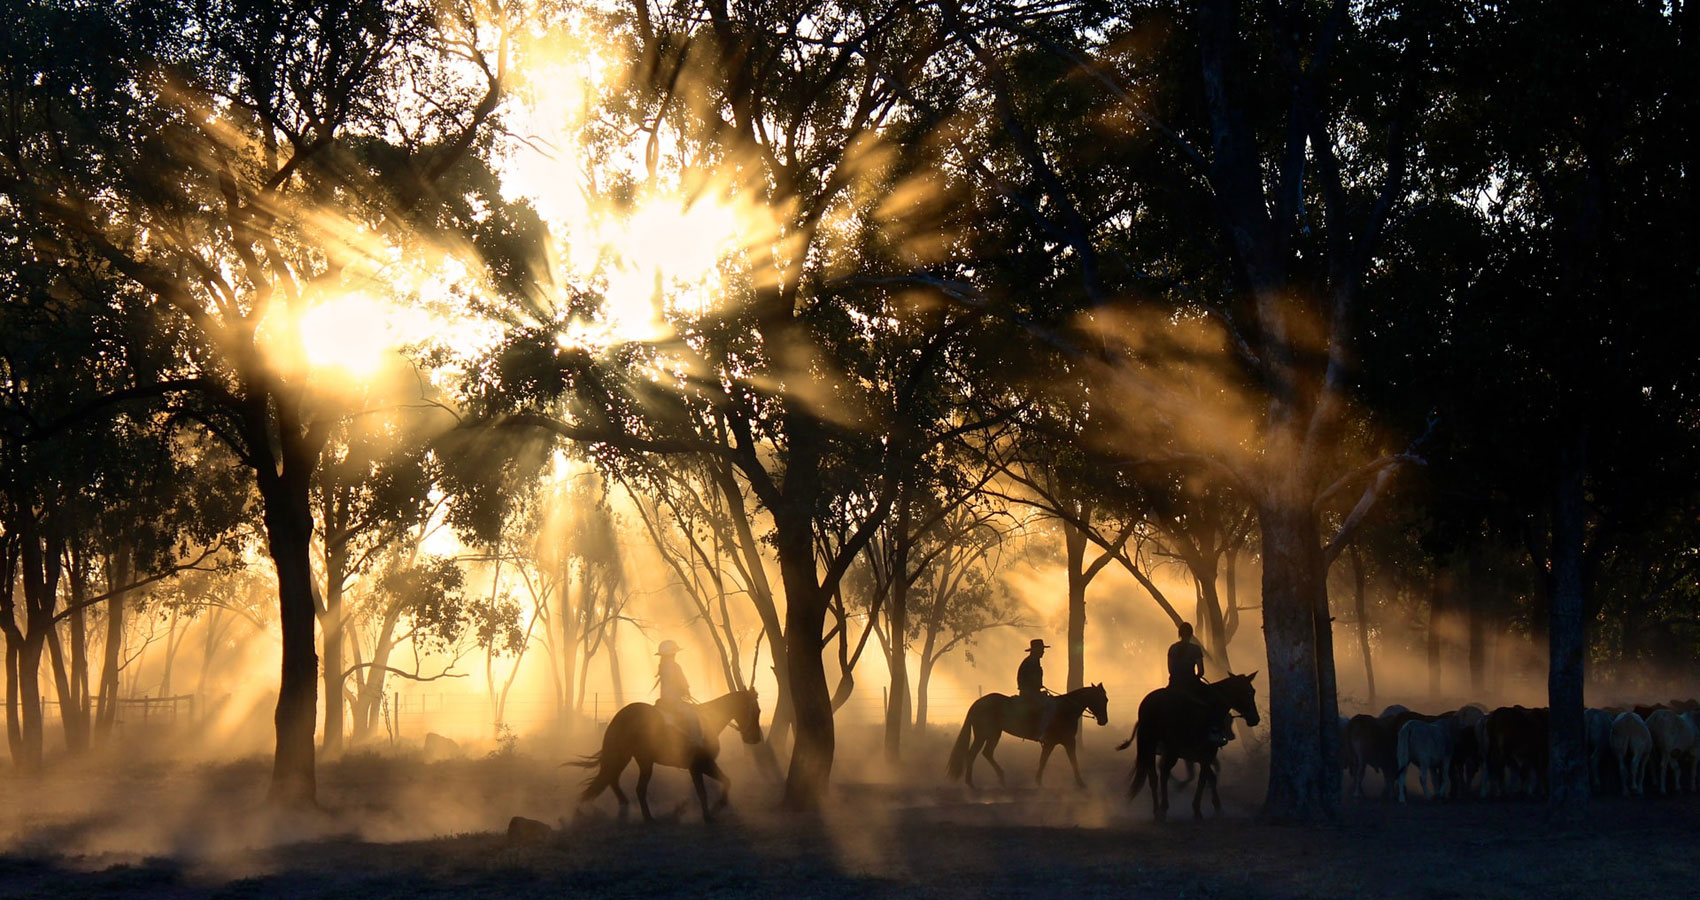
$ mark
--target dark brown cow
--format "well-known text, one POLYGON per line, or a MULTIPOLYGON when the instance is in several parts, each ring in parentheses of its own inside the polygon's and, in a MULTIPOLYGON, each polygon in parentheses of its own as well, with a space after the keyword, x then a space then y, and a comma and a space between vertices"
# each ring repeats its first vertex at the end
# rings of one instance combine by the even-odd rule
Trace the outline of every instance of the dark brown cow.
POLYGON ((1347 721, 1344 728, 1343 753, 1353 783, 1353 796, 1364 797, 1363 782, 1367 768, 1374 768, 1383 778, 1383 797, 1389 796, 1394 788, 1391 774, 1396 764, 1394 741, 1376 717, 1361 713, 1347 721))
POLYGON ((1532 709, 1514 706, 1497 708, 1484 719, 1485 755, 1486 767, 1482 787, 1482 798, 1504 794, 1506 769, 1514 771, 1530 793, 1544 793, 1548 754, 1548 711, 1544 708, 1532 709))

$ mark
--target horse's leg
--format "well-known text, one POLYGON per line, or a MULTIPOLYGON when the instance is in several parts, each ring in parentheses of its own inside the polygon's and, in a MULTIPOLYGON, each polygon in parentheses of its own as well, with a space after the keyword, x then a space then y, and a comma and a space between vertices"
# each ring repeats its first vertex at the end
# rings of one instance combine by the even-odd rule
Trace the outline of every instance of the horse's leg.
POLYGON ((1207 761, 1201 766, 1192 803, 1192 808, 1195 820, 1202 820, 1201 804, 1207 782, 1212 781, 1214 777, 1212 768, 1207 761))
POLYGON ((1219 795, 1219 769, 1212 763, 1207 765, 1211 769, 1210 783, 1210 787, 1214 811, 1217 816, 1220 816, 1222 808, 1219 795))
POLYGON ((614 773, 611 779, 606 782, 608 789, 612 791, 619 804, 619 814, 622 819, 628 817, 630 803, 628 798, 618 782, 623 771, 622 767, 622 771, 614 773))
POLYGON ((1158 788, 1154 795, 1158 805, 1156 816, 1157 821, 1165 821, 1169 803, 1169 780, 1175 761, 1171 756, 1163 755, 1158 762, 1155 783, 1158 788))
POLYGON ((653 761, 638 760, 639 774, 636 789, 639 805, 645 822, 651 823, 655 821, 652 815, 647 799, 647 791, 653 772, 653 761))
POLYGON ((1049 757, 1055 748, 1057 744, 1048 742, 1041 742, 1041 754, 1035 779, 1035 785, 1042 785, 1043 774, 1047 764, 1049 757))
POLYGON ((707 792, 704 777, 703 767, 700 763, 691 767, 691 775, 695 791, 699 799, 699 805, 702 811, 703 819, 705 823, 711 822, 713 817, 708 805, 707 792))
POLYGON ((999 778, 1000 788, 1007 786, 1004 770, 996 761, 993 755, 996 747, 1001 738, 1001 731, 987 738, 984 745, 983 755, 986 760, 993 768, 999 778))
POLYGON ((1064 743, 1063 746, 1069 760, 1073 773, 1076 787, 1083 790, 1087 787, 1079 772, 1075 742, 1071 740, 1064 743))
POLYGON ((720 783, 720 794, 714 806, 714 810, 718 811, 726 808, 729 804, 730 778, 718 765, 713 759, 705 761, 704 774, 720 783))
POLYGON ((973 741, 968 752, 964 769, 965 784, 972 789, 977 789, 972 776, 975 760, 982 752, 985 742, 977 728, 973 732, 973 741))

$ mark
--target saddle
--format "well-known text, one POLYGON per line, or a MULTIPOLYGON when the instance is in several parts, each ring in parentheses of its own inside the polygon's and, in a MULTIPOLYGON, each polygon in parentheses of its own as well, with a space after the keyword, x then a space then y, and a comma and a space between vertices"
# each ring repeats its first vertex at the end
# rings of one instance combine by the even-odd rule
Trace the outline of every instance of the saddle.
POLYGON ((1183 681, 1176 678, 1164 689, 1203 712, 1210 726, 1205 741, 1217 747, 1221 747, 1234 740, 1231 722, 1232 711, 1224 711, 1218 714, 1208 690, 1207 684, 1201 681, 1183 681))
POLYGON ((1004 712, 1005 732, 1016 737, 1036 741, 1041 739, 1040 729, 1047 711, 1054 710, 1057 703, 1056 695, 1016 695, 1007 697, 1004 712))

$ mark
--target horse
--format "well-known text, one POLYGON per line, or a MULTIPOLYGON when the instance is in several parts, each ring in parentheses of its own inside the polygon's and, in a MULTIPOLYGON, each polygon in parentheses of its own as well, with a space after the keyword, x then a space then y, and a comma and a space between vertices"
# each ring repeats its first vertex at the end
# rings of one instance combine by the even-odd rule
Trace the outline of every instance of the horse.
POLYGON ((975 787, 972 777, 974 757, 982 754, 998 775, 1000 786, 1005 785, 1005 774, 992 755, 1002 735, 1006 733, 1022 739, 1038 741, 1042 746, 1035 783, 1040 785, 1049 756, 1058 744, 1064 748, 1072 768, 1076 786, 1083 789, 1087 786, 1080 776, 1076 752, 1076 743, 1081 715, 1090 713, 1100 726, 1108 725, 1107 695, 1102 684, 1095 684, 1045 699, 1055 706, 1043 734, 1035 734, 1037 725, 1010 708, 1019 699, 996 693, 984 695, 971 705, 948 760, 947 776, 951 781, 963 776, 969 788, 975 787))
POLYGON ((715 762, 720 750, 719 733, 733 721, 745 744, 758 744, 762 739, 759 704, 755 690, 739 690, 694 706, 701 723, 702 746, 693 748, 687 735, 666 720, 661 711, 649 703, 636 702, 619 709, 606 728, 600 752, 567 764, 600 770, 585 782, 580 803, 595 799, 605 788, 611 790, 619 801, 622 817, 627 811, 629 803, 618 782, 628 764, 635 759, 638 766, 637 794, 644 821, 654 822, 647 800, 647 790, 655 764, 689 770, 706 822, 713 820, 713 813, 727 806, 730 780, 715 762), (721 785, 721 796, 711 811, 703 776, 714 777, 721 785))
POLYGON ((1136 798, 1147 779, 1151 779, 1155 818, 1162 822, 1168 809, 1168 777, 1178 759, 1201 764, 1192 806, 1195 818, 1202 818, 1201 803, 1205 785, 1209 785, 1215 810, 1219 815, 1221 807, 1217 786, 1218 778, 1215 762, 1220 746, 1211 740, 1212 725, 1231 712, 1244 718, 1249 726, 1259 725, 1252 674, 1232 675, 1205 686, 1211 702, 1202 703, 1177 688, 1162 688, 1149 693, 1140 704, 1137 722, 1129 739, 1118 746, 1118 751, 1138 742, 1129 799, 1136 798))

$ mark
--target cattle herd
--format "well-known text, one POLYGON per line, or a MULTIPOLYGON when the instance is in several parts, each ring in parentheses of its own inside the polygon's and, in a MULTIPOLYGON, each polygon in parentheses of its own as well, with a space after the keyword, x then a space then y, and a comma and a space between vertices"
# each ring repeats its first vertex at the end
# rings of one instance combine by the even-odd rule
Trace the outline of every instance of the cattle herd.
MULTIPOLYGON (((1522 793, 1544 794, 1548 760, 1548 709, 1504 706, 1491 712, 1474 703, 1441 715, 1426 715, 1395 704, 1376 716, 1364 714, 1341 719, 1343 764, 1349 772, 1354 796, 1362 797, 1366 770, 1375 769, 1383 778, 1383 796, 1406 801, 1405 775, 1415 765, 1425 798, 1474 796, 1486 799, 1522 793)), ((1660 794, 1700 790, 1700 702, 1692 699, 1630 708, 1590 708, 1584 711, 1590 781, 1595 788, 1639 795, 1654 787, 1660 794)))

